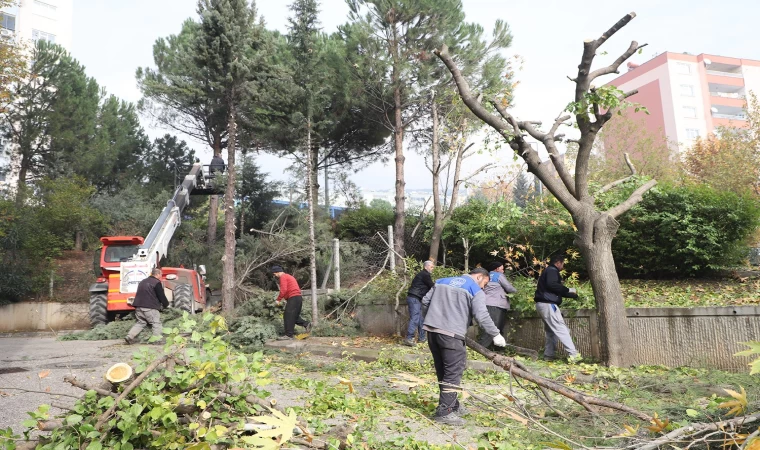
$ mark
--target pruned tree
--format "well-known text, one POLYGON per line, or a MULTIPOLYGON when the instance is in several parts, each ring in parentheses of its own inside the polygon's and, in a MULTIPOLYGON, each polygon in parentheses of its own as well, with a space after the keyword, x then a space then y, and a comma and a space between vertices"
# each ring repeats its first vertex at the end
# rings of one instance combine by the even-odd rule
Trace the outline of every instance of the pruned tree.
POLYGON ((254 70, 266 57, 265 53, 268 49, 257 46, 257 29, 264 26, 256 23, 256 10, 253 4, 249 6, 245 0, 200 0, 198 8, 200 19, 199 30, 194 43, 194 59, 195 66, 203 69, 210 74, 208 80, 210 87, 226 115, 227 151, 227 166, 225 196, 224 195, 225 239, 223 262, 222 307, 226 313, 234 309, 235 287, 236 212, 235 208, 237 135, 239 116, 244 117, 246 113, 241 105, 253 95, 260 95, 254 70))
POLYGON ((516 205, 524 209, 531 197, 531 183, 524 171, 520 170, 520 171, 514 182, 513 193, 513 198, 516 205))
POLYGON ((468 173, 463 173, 462 165, 464 161, 476 153, 477 149, 474 142, 470 142, 471 137, 481 127, 472 127, 467 117, 460 116, 456 118, 448 117, 448 124, 441 129, 438 110, 439 106, 434 98, 431 102, 432 120, 432 130, 430 159, 426 158, 426 167, 432 175, 433 201, 433 226, 429 251, 429 260, 437 261, 444 227, 451 217, 454 210, 458 205, 460 190, 467 181, 494 166, 494 163, 487 163, 468 173))
POLYGON ((611 245, 619 225, 617 219, 640 201, 643 195, 658 182, 651 180, 635 190, 628 199, 608 210, 598 210, 589 187, 589 161, 595 140, 602 127, 616 114, 630 104, 625 100, 637 91, 623 92, 613 86, 598 87, 593 84, 600 76, 617 73, 619 66, 644 46, 635 41, 611 64, 592 71, 592 65, 598 50, 605 42, 634 18, 636 13, 629 13, 598 38, 586 40, 577 76, 571 79, 575 86, 574 100, 567 106, 567 115, 562 113, 547 131, 540 130, 540 122, 519 120, 507 111, 502 102, 491 99, 490 107, 484 106, 463 75, 454 56, 445 45, 435 53, 451 73, 463 101, 476 116, 500 134, 526 163, 529 171, 534 174, 572 215, 577 231, 575 242, 585 259, 599 314, 601 348, 604 361, 610 365, 626 366, 633 362, 629 346, 632 339, 626 316, 624 301, 615 267, 611 245), (567 169, 556 145, 563 137, 556 132, 573 117, 580 132, 580 138, 572 140, 579 145, 574 177, 567 169), (546 149, 550 157, 549 162, 542 162, 537 151, 528 141, 528 136, 540 142, 546 149))

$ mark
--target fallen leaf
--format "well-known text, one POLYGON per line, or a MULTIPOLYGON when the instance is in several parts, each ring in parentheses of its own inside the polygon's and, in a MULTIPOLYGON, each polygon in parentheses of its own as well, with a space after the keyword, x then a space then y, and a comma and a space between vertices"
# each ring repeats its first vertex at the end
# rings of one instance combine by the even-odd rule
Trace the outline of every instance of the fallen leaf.
POLYGON ((50 370, 44 370, 38 373, 38 377, 41 379, 48 377, 50 374, 50 370))

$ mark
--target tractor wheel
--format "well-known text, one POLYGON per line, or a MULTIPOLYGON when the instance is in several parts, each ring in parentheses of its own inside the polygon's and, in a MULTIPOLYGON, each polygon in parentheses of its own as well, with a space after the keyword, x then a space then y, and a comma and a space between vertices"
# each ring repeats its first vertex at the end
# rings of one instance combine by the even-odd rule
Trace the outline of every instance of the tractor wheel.
POLYGON ((109 315, 107 309, 107 297, 105 293, 98 293, 90 296, 89 310, 90 324, 94 327, 107 324, 109 320, 109 315))
POLYGON ((193 295, 193 291, 191 286, 187 284, 179 284, 174 287, 173 296, 174 302, 173 307, 193 314, 196 307, 196 303, 193 295))

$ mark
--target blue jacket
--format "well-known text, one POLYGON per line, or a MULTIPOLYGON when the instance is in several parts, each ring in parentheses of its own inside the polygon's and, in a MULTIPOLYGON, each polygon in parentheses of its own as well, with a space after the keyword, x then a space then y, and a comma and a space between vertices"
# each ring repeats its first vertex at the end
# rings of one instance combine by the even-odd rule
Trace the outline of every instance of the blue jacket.
POLYGON ((487 310, 485 303, 485 295, 483 291, 469 275, 439 279, 422 300, 422 308, 425 313, 424 324, 425 326, 451 333, 456 337, 463 340, 472 318, 476 319, 483 330, 492 337, 501 333, 494 324, 487 310))

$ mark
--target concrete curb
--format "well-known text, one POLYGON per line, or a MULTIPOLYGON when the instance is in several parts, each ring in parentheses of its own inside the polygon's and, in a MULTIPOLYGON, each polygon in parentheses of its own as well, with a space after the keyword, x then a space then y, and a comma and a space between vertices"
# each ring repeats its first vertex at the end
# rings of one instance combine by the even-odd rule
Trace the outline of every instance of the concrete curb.
MULTIPOLYGON (((291 340, 286 341, 268 341, 263 346, 268 349, 282 351, 290 353, 309 353, 315 355, 339 359, 346 357, 360 361, 373 362, 379 359, 381 350, 374 349, 324 345, 310 343, 306 340, 291 340)), ((490 362, 482 361, 468 361, 466 366, 470 369, 479 372, 494 371, 503 372, 504 370, 490 362)), ((403 354, 390 357, 403 362, 426 362, 433 359, 429 354, 403 354)))

